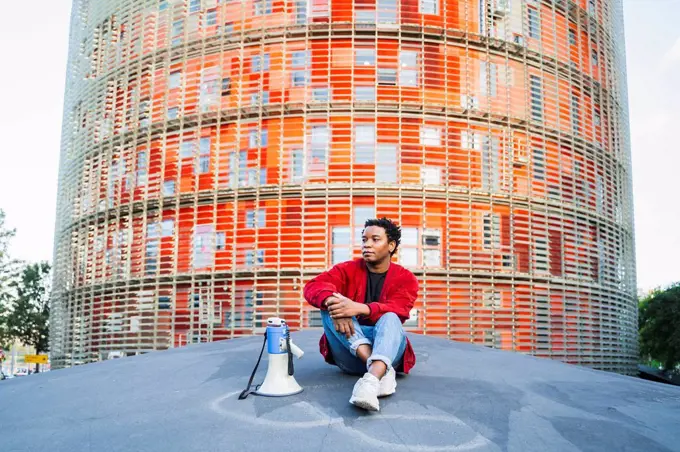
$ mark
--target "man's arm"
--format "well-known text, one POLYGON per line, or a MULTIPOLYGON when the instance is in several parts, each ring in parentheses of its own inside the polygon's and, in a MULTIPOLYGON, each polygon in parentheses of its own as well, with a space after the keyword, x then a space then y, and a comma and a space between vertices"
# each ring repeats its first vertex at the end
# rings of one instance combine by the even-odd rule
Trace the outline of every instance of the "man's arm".
POLYGON ((391 312, 395 313, 402 321, 402 323, 408 319, 410 315, 410 311, 413 307, 419 290, 419 284, 412 272, 408 271, 401 275, 398 283, 399 287, 392 290, 390 294, 385 302, 376 302, 368 304, 370 312, 368 317, 371 322, 376 322, 384 313, 391 312))
POLYGON ((329 270, 320 274, 308 282, 304 287, 303 294, 308 303, 319 309, 326 310, 327 308, 324 304, 325 300, 337 292, 341 293, 344 292, 347 279, 347 275, 344 268, 346 263, 341 263, 333 267, 329 270))

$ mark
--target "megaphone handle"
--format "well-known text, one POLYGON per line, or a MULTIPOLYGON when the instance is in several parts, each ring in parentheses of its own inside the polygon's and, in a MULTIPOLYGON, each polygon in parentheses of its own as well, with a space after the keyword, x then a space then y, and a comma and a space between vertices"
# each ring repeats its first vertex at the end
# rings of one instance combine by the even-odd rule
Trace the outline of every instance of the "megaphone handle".
POLYGON ((288 373, 289 377, 294 375, 294 371, 293 356, 291 349, 290 336, 290 331, 287 327, 286 342, 286 344, 288 360, 288 373))

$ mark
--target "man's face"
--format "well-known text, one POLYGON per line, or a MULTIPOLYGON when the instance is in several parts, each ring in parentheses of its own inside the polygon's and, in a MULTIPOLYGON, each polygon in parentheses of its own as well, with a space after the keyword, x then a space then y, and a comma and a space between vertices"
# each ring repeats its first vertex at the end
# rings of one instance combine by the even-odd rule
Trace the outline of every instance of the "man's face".
POLYGON ((387 236, 384 228, 377 226, 368 226, 363 232, 362 243, 362 256, 365 261, 369 263, 377 263, 390 258, 390 254, 394 249, 397 243, 393 242, 388 242, 387 236))

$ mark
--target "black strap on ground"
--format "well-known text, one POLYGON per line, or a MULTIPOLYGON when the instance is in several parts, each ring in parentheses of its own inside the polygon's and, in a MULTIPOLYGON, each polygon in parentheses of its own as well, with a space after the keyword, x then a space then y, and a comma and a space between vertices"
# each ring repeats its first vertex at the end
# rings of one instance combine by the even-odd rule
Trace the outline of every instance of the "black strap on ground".
POLYGON ((264 339, 261 351, 254 369, 251 375, 248 383, 246 388, 242 391, 238 398, 240 400, 242 400, 255 391, 250 391, 251 386, 255 375, 261 360, 266 343, 267 338, 266 331, 264 334, 264 339))
POLYGON ((288 375, 293 377, 294 373, 293 356, 292 354, 290 342, 290 331, 291 330, 287 329, 286 342, 287 349, 288 365, 288 375))

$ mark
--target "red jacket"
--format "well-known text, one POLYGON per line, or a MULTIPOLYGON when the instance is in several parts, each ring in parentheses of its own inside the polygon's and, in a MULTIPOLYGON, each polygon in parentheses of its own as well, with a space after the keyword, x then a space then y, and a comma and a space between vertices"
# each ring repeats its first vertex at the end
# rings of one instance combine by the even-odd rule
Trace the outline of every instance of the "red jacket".
MULTIPOLYGON (((309 281, 304 288, 304 297, 314 307, 325 310, 322 304, 326 298, 337 292, 359 303, 364 303, 367 279, 367 268, 363 258, 338 264, 309 281)), ((396 313, 403 323, 408 319, 417 297, 419 286, 418 282, 413 273, 398 264, 390 263, 379 300, 369 304, 370 314, 359 318, 359 324, 374 325, 383 314, 389 312, 396 313)), ((417 361, 412 347, 408 338, 401 366, 395 370, 401 372, 408 373, 417 361)), ((320 352, 328 363, 335 364, 325 333, 320 340, 320 352)))

